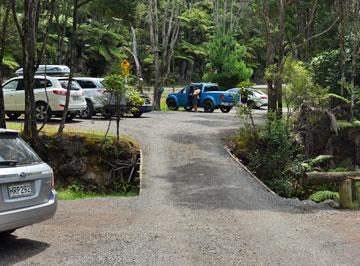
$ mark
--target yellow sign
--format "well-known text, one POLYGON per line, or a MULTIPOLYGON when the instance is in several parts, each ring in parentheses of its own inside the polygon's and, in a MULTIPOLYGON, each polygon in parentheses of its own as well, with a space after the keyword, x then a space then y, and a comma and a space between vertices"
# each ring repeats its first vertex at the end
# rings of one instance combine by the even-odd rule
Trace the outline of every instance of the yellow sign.
POLYGON ((121 72, 122 76, 127 77, 129 76, 130 72, 130 64, 126 59, 121 62, 120 66, 122 70, 121 72))
POLYGON ((122 61, 121 63, 121 67, 124 71, 125 70, 129 69, 130 65, 130 64, 126 59, 122 61))

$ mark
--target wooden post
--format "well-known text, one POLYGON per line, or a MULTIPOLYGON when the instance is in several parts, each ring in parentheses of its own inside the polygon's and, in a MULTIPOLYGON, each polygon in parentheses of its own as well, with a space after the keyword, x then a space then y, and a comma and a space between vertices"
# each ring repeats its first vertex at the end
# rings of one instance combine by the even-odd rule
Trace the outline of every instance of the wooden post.
POLYGON ((349 178, 346 179, 342 181, 341 181, 339 190, 340 194, 340 207, 343 208, 351 208, 352 204, 352 188, 351 183, 352 185, 352 180, 349 178))

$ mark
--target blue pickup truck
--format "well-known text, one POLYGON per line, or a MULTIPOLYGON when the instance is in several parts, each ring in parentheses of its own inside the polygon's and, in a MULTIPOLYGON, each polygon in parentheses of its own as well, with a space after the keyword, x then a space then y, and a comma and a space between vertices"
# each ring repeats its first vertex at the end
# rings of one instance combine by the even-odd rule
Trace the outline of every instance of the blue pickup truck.
POLYGON ((167 105, 169 110, 176 110, 180 107, 182 107, 186 110, 191 110, 192 108, 191 93, 195 90, 200 88, 200 93, 198 103, 198 107, 203 107, 205 112, 212 112, 216 109, 220 109, 223 113, 228 113, 234 107, 235 101, 232 93, 221 91, 217 84, 209 83, 192 83, 177 92, 169 94, 166 100, 167 105))

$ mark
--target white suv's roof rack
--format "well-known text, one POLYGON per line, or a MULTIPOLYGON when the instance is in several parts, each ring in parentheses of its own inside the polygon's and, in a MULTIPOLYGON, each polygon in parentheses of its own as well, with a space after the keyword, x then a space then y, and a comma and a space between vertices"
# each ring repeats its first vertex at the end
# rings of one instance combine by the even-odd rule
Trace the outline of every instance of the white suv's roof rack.
MULTIPOLYGON (((35 73, 36 75, 40 75, 59 76, 65 76, 70 74, 70 69, 68 66, 64 65, 39 65, 39 66, 36 72, 35 73)), ((19 76, 23 76, 23 68, 21 68, 14 73, 19 76)))

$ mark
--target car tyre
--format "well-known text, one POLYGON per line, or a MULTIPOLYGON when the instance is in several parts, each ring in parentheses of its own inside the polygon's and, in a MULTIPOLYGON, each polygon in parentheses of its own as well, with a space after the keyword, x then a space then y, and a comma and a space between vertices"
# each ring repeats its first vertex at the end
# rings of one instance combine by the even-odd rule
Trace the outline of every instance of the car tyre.
POLYGON ((106 119, 111 119, 114 114, 114 113, 111 112, 107 110, 103 110, 101 113, 102 116, 106 119))
POLYGON ((71 113, 70 115, 69 113, 66 119, 67 122, 71 122, 76 116, 78 114, 71 113))
POLYGON ((250 109, 257 109, 258 108, 255 102, 254 101, 250 101, 246 104, 250 107, 252 108, 250 109))
POLYGON ((204 111, 208 113, 212 113, 213 112, 215 108, 214 105, 211 100, 206 100, 204 103, 204 111))
POLYGON ((17 120, 20 116, 20 114, 19 113, 7 112, 6 113, 7 117, 11 120, 17 120))
POLYGON ((140 111, 133 111, 130 113, 134 116, 133 117, 137 118, 141 117, 143 113, 140 111))
POLYGON ((173 99, 169 99, 167 102, 168 109, 172 111, 174 111, 178 110, 178 107, 175 100, 173 99))
POLYGON ((51 110, 46 103, 42 102, 37 102, 35 106, 36 114, 36 119, 38 122, 42 122, 49 121, 51 118, 51 110))
POLYGON ((79 118, 86 119, 91 119, 93 117, 94 113, 94 106, 92 102, 90 101, 92 100, 86 100, 87 106, 85 110, 81 111, 79 115, 81 117, 79 118))
POLYGON ((224 106, 220 107, 220 110, 224 113, 229 113, 232 109, 232 107, 228 106, 224 106))
POLYGON ((9 231, 1 232, 0 233, 0 239, 3 238, 7 238, 11 237, 11 235, 16 231, 14 230, 7 230, 9 231))

